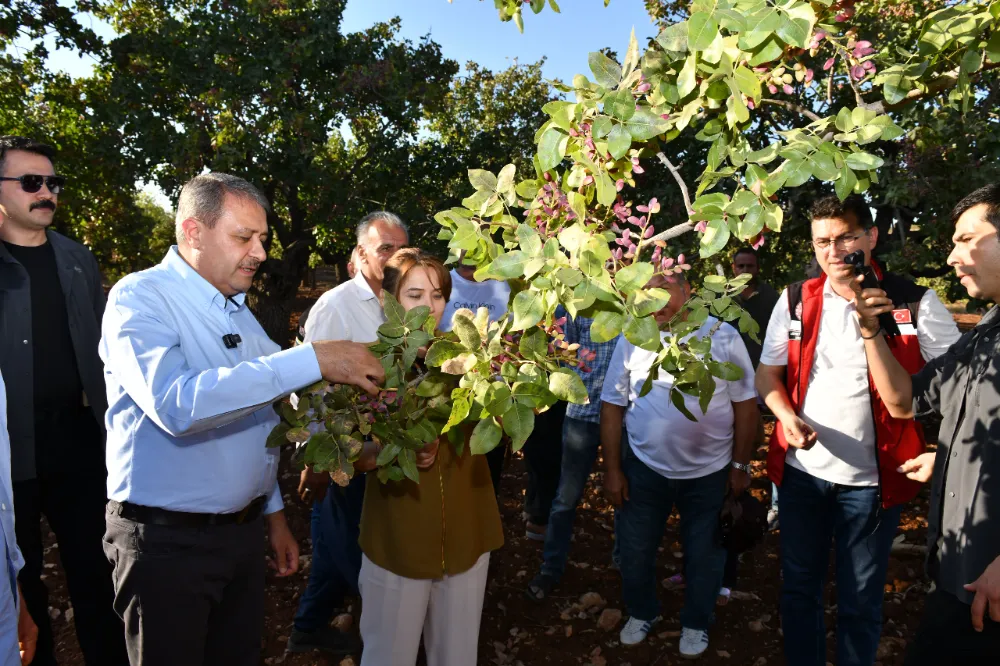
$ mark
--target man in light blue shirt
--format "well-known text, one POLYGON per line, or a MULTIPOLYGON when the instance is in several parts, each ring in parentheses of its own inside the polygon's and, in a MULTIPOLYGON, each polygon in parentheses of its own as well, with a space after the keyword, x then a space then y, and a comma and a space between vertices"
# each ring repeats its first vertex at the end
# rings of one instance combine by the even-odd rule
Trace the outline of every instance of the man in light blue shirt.
POLYGON ((37 637, 37 629, 21 598, 17 583, 17 575, 24 562, 15 539, 10 453, 10 445, 6 421, 7 415, 6 392, 2 376, 0 376, 0 538, 0 545, 4 550, 4 574, 0 583, 0 666, 19 666, 30 663, 33 659, 37 637))
POLYGON ((176 219, 178 243, 158 266, 124 278, 109 293, 100 346, 109 400, 107 423, 108 504, 105 552, 115 568, 115 609, 124 619, 129 657, 133 666, 215 664, 258 665, 263 627, 265 565, 260 550, 263 515, 278 575, 288 576, 298 569, 298 546, 287 525, 276 475, 280 452, 265 447, 266 438, 278 421, 272 403, 320 379, 355 385, 374 393, 384 374, 380 363, 362 344, 340 341, 317 342, 282 351, 270 340, 245 304, 245 293, 265 255, 268 202, 256 188, 235 176, 212 173, 193 178, 181 191, 176 219))

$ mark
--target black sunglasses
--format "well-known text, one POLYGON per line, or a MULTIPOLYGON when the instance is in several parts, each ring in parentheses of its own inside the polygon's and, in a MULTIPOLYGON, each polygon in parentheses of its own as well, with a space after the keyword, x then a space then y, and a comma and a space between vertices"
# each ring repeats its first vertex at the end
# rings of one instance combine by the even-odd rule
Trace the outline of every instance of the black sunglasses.
POLYGON ((21 185, 22 190, 27 193, 35 193, 39 191, 44 183, 45 185, 52 194, 59 194, 65 185, 66 178, 62 176, 45 176, 33 174, 29 174, 16 177, 0 177, 0 181, 18 181, 21 185))

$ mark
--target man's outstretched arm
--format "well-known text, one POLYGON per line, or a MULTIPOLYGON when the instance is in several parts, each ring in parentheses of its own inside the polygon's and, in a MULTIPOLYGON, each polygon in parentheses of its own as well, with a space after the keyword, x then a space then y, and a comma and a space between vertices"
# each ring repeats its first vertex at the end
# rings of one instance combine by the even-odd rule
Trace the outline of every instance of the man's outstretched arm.
POLYGON ((893 355, 886 342, 877 315, 893 311, 894 305, 882 289, 861 289, 860 282, 855 282, 856 306, 870 372, 883 403, 894 418, 903 419, 913 418, 913 382, 911 376, 893 355))

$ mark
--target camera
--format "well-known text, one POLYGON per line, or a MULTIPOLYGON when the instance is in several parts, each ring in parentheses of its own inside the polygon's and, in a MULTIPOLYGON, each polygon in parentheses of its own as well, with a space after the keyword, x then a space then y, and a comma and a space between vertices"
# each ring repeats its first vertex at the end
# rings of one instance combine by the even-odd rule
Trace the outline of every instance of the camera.
MULTIPOLYGON (((857 250, 845 256, 843 260, 846 264, 850 265, 853 269, 855 276, 863 275, 864 277, 862 284, 862 289, 876 288, 880 288, 880 284, 873 268, 869 265, 865 265, 865 255, 863 250, 857 250)), ((893 337, 900 334, 899 329, 891 312, 879 314, 879 321, 880 325, 887 337, 893 337)))

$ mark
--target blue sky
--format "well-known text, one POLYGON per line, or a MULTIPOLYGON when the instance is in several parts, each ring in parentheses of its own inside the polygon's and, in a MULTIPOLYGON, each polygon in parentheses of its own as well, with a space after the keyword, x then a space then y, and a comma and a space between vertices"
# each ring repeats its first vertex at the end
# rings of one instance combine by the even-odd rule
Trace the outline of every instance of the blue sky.
POLYGON ((470 59, 494 70, 506 69, 515 58, 521 63, 530 63, 546 56, 545 75, 551 78, 559 77, 569 82, 575 74, 587 72, 587 53, 607 46, 624 54, 630 31, 634 26, 639 41, 656 34, 641 0, 614 0, 605 9, 603 0, 561 0, 562 14, 556 14, 547 7, 536 16, 525 6, 525 33, 520 34, 513 22, 501 23, 491 0, 455 0, 450 4, 445 0, 349 0, 345 14, 343 29, 348 32, 359 30, 393 16, 401 17, 403 37, 414 40, 428 33, 442 46, 444 55, 463 64, 470 59))
MULTIPOLYGON (((574 74, 587 72, 587 54, 606 46, 624 54, 631 28, 635 28, 639 43, 656 33, 640 0, 613 0, 606 9, 602 0, 561 0, 562 14, 556 14, 547 7, 537 16, 525 8, 525 34, 520 34, 513 22, 501 23, 491 0, 417 0, 348 0, 342 28, 345 32, 355 32, 398 15, 402 20, 402 37, 415 41, 428 34, 441 45, 445 56, 463 64, 470 59, 496 71, 507 68, 516 58, 519 63, 532 63, 545 56, 547 60, 544 70, 546 76, 571 81, 574 74)), ((50 64, 75 76, 88 74, 93 61, 65 51, 55 51, 50 64)), ((107 39, 113 36, 110 27, 88 16, 83 20, 107 39)))

